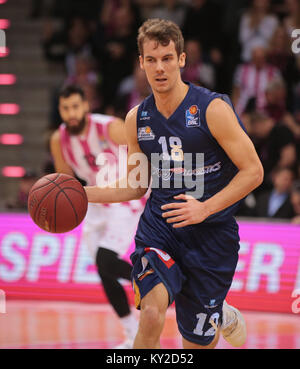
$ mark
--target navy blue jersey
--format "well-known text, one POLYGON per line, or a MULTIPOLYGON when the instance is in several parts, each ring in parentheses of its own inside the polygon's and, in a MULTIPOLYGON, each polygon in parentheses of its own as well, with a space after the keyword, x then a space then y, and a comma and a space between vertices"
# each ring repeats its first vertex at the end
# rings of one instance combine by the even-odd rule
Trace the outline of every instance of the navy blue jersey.
MULTIPOLYGON (((137 114, 137 135, 139 144, 142 151, 147 157, 151 165, 151 172, 153 181, 151 195, 147 202, 145 214, 149 211, 161 216, 161 206, 168 203, 177 201, 172 198, 176 195, 188 192, 192 194, 196 187, 196 182, 204 185, 201 192, 201 196, 198 200, 205 201, 224 188, 238 172, 236 167, 210 132, 206 120, 206 110, 212 99, 219 98, 225 101, 233 108, 232 104, 228 96, 212 92, 204 88, 189 84, 189 89, 184 99, 174 113, 167 119, 157 110, 153 94, 149 96, 140 104, 137 114)), ((203 223, 214 223, 225 222, 231 218, 237 209, 237 203, 207 218, 203 223)), ((240 125, 245 130, 238 116, 236 115, 240 125)))

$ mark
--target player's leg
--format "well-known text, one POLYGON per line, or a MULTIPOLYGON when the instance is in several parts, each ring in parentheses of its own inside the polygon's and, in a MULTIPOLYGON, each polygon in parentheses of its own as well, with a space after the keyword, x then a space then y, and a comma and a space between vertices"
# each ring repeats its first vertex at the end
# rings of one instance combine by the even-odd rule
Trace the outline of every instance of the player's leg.
POLYGON ((169 296, 166 288, 162 283, 158 283, 141 301, 141 309, 139 326, 137 334, 135 339, 133 348, 138 349, 156 349, 160 348, 160 336, 162 332, 164 325, 165 321, 165 317, 169 302, 169 296))
POLYGON ((118 258, 118 254, 111 250, 104 248, 99 248, 97 252, 96 258, 96 262, 98 273, 102 281, 103 286, 107 296, 111 304, 115 310, 119 317, 123 317, 129 314, 130 310, 126 294, 123 286, 119 283, 118 279, 121 278, 129 280, 131 279, 132 266, 124 260, 118 258))
POLYGON ((134 348, 160 348, 160 336, 164 325, 166 312, 168 307, 173 301, 175 296, 181 289, 185 278, 176 262, 163 250, 152 247, 140 248, 138 247, 131 256, 133 264, 133 271, 132 275, 133 283, 133 287, 135 295, 135 304, 136 308, 141 310, 140 316, 139 329, 134 344, 134 348))
POLYGON ((238 258, 239 241, 237 224, 233 221, 215 226, 198 225, 193 228, 193 232, 187 230, 184 234, 185 242, 181 245, 182 259, 187 270, 188 281, 185 285, 183 290, 176 298, 176 310, 179 329, 185 340, 201 346, 214 346, 217 342, 216 335, 220 333, 232 346, 240 346, 244 344, 246 339, 246 325, 240 312, 226 303, 225 299, 232 282, 238 258), (187 243, 195 246, 195 248, 187 247, 187 243))
POLYGON ((98 273, 102 281, 102 284, 107 297, 111 305, 117 314, 124 329, 126 337, 126 341, 116 348, 131 348, 136 334, 138 324, 134 315, 131 311, 126 293, 122 285, 118 280, 120 278, 130 280, 131 276, 132 266, 125 261, 119 258, 118 254, 111 250, 104 248, 99 248, 96 257, 96 262, 98 273))

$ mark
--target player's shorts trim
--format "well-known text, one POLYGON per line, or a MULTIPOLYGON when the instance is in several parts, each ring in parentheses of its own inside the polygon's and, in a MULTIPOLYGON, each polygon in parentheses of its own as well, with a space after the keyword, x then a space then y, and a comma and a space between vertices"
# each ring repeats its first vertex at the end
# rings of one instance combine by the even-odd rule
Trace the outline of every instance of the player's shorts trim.
POLYGON ((156 248, 148 247, 144 249, 139 249, 132 254, 131 258, 133 262, 133 272, 132 270, 133 287, 135 295, 135 305, 137 309, 140 309, 140 305, 142 298, 158 284, 162 282, 168 291, 169 299, 169 306, 174 300, 175 296, 179 291, 185 278, 174 260, 166 253, 156 248))
POLYGON ((134 298, 135 303, 135 307, 138 309, 140 308, 141 298, 140 292, 139 288, 136 283, 134 279, 133 282, 134 298))
MULTIPOLYGON (((141 307, 141 300, 158 284, 163 282, 159 277, 157 273, 152 269, 150 269, 145 271, 141 276, 137 275, 133 276, 133 284, 135 306, 139 311, 141 307)), ((167 286, 165 285, 166 289, 168 290, 167 286)))

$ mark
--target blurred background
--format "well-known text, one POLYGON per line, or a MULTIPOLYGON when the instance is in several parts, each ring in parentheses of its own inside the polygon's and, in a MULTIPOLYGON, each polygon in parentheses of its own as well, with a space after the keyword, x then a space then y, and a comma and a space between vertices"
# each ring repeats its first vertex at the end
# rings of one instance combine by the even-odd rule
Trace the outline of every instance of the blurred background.
MULTIPOLYGON (((58 92, 63 85, 72 82, 80 84, 87 95, 92 112, 111 114, 124 118, 128 110, 144 99, 150 92, 144 73, 138 68, 136 38, 138 28, 145 19, 157 17, 174 20, 181 28, 185 38, 186 66, 182 71, 183 79, 230 96, 252 139, 265 169, 264 183, 244 200, 238 214, 241 233, 240 262, 232 293, 232 301, 245 310, 287 313, 294 318, 299 312, 295 300, 300 292, 300 54, 292 52, 293 30, 300 29, 300 0, 19 0, 0 0, 0 30, 5 31, 6 43, 0 50, 0 287, 5 291, 7 298, 39 299, 98 302, 105 303, 105 297, 99 294, 96 275, 92 271, 91 262, 80 246, 80 230, 72 236, 56 237, 44 234, 32 224, 26 213, 28 191, 39 176, 55 171, 49 151, 49 136, 62 123, 57 109, 58 92), (83 284, 87 289, 82 293, 83 284)), ((291 344, 292 348, 300 348, 300 329, 299 324, 291 344)), ((8 337, 0 333, 0 341, 5 347, 8 337)), ((287 343, 287 336, 281 340, 287 343)))

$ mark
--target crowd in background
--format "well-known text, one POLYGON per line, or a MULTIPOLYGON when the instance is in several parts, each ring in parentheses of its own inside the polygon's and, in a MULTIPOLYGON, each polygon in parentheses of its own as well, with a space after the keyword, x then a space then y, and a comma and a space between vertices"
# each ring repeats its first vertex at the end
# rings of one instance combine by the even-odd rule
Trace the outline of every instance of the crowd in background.
MULTIPOLYGON (((112 0, 33 0, 31 18, 44 18, 42 46, 45 58, 51 63, 63 63, 65 70, 65 83, 76 83, 82 86, 90 103, 91 111, 124 117, 129 110, 143 100, 151 92, 144 73, 139 67, 136 40, 138 28, 145 19, 158 17, 173 20, 181 27, 185 39, 186 65, 182 72, 183 79, 230 96, 254 144, 265 169, 265 180, 259 188, 244 199, 238 215, 286 219, 300 225, 300 55, 292 52, 292 31, 300 28, 300 0, 112 0)), ((55 130, 61 122, 57 109, 57 92, 53 91, 52 107, 49 130, 55 130)))

